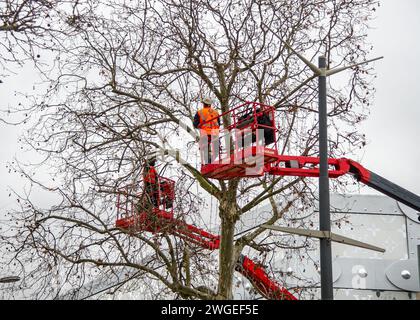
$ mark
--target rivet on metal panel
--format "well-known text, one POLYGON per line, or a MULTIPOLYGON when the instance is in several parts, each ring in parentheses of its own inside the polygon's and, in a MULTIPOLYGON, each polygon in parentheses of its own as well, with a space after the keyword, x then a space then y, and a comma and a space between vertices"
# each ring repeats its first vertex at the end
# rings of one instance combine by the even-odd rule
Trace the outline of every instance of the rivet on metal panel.
POLYGON ((411 273, 407 270, 403 270, 401 273, 402 278, 406 279, 407 280, 411 278, 411 273))
POLYGON ((362 268, 360 269, 359 269, 358 273, 361 278, 366 278, 368 275, 368 271, 367 273, 366 269, 362 268))

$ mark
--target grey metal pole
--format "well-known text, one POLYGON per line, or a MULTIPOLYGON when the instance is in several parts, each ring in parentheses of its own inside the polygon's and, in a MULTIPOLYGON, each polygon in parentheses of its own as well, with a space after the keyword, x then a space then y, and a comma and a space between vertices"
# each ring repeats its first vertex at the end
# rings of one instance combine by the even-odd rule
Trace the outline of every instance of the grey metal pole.
MULTIPOLYGON (((418 245, 417 248, 417 252, 418 266, 419 280, 419 284, 420 282, 420 245, 418 245)), ((418 296, 420 295, 418 292, 418 296)))
MULTIPOLYGON (((330 201, 329 188, 328 165, 328 145, 327 122, 327 103, 326 74, 326 58, 322 55, 319 59, 319 67, 322 72, 319 78, 319 142, 320 164, 319 189, 319 223, 321 231, 331 231, 330 216, 330 201)), ((333 300, 332 258, 331 241, 328 239, 320 239, 320 263, 321 285, 321 300, 333 300)))

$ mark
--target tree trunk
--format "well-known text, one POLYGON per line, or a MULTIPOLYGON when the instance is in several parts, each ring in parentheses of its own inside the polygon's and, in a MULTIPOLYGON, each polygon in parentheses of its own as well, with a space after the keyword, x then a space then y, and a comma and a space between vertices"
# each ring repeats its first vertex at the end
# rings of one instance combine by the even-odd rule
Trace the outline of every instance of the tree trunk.
POLYGON ((227 197, 227 199, 223 199, 220 203, 220 208, 219 206, 221 222, 221 240, 219 254, 219 273, 218 294, 220 298, 228 299, 232 299, 232 288, 234 267, 236 263, 234 241, 235 225, 239 216, 237 211, 236 200, 231 199, 231 197, 227 197))

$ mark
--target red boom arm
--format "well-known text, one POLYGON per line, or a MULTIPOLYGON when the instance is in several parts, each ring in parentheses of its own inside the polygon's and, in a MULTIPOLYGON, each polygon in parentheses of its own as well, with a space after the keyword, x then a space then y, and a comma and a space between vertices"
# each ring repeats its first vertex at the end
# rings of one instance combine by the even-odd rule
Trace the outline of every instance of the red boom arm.
MULTIPOLYGON (((203 230, 179 220, 175 219, 172 215, 162 211, 155 210, 153 214, 141 213, 130 217, 117 220, 116 225, 118 227, 134 231, 146 231, 154 233, 161 232, 166 232, 172 234, 197 245, 205 249, 214 250, 219 249, 220 243, 220 236, 211 234, 203 230)), ((273 280, 270 279, 263 268, 255 264, 252 260, 245 256, 241 255, 237 262, 235 269, 251 281, 261 294, 268 299, 279 300, 297 300, 292 294, 273 280)))
MULTIPOLYGON (((364 168, 360 163, 347 158, 335 159, 331 158, 327 160, 330 167, 329 174, 329 178, 337 178, 346 174, 353 174, 357 180, 382 193, 383 193, 396 200, 407 205, 415 210, 420 211, 420 197, 413 193, 364 168)), ((315 157, 291 156, 278 155, 278 161, 274 164, 267 164, 264 171, 272 175, 291 176, 314 177, 319 177, 319 166, 320 159, 315 157)))

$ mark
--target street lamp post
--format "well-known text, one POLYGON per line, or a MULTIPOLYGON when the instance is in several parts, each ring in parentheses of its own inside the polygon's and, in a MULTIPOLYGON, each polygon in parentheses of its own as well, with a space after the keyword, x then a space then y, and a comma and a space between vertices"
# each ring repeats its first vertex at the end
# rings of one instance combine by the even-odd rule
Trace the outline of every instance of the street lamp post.
MULTIPOLYGON (((330 199, 329 188, 328 165, 328 154, 327 111, 326 67, 326 59, 324 55, 319 58, 319 69, 321 72, 319 75, 319 151, 320 161, 319 168, 320 172, 319 181, 319 227, 320 231, 331 232, 330 213, 330 199)), ((320 262, 321 284, 321 300, 333 300, 333 286, 332 263, 332 251, 331 240, 326 238, 320 238, 320 262)))
MULTIPOLYGON (((319 166, 320 171, 319 182, 319 215, 320 219, 319 226, 319 231, 331 232, 330 215, 330 202, 329 187, 328 164, 328 137, 327 128, 328 124, 327 103, 327 90, 326 81, 327 77, 358 66, 382 59, 383 57, 376 58, 346 66, 329 69, 327 67, 327 62, 325 56, 319 57, 319 62, 318 67, 296 51, 290 45, 274 32, 272 33, 290 50, 297 55, 299 59, 307 65, 318 78, 319 100, 319 152, 320 162, 319 166)), ((332 259, 331 238, 320 237, 320 262, 321 284, 321 300, 333 300, 333 294, 332 259)))

